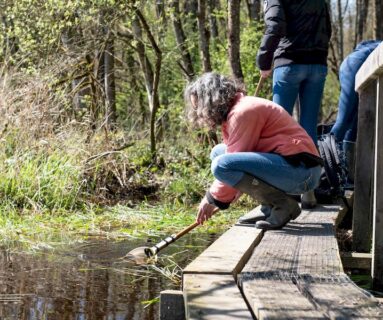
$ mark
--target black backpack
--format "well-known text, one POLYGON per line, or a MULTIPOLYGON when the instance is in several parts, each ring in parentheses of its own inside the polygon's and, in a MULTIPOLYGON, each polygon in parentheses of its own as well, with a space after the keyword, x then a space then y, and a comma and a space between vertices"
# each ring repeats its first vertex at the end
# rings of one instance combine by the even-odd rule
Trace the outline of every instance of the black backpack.
POLYGON ((346 182, 347 172, 344 165, 343 153, 337 143, 333 134, 327 133, 321 135, 318 141, 318 147, 320 155, 324 161, 324 167, 323 167, 319 185, 315 192, 316 197, 319 203, 333 203, 336 199, 340 198, 344 199, 344 194, 346 182))

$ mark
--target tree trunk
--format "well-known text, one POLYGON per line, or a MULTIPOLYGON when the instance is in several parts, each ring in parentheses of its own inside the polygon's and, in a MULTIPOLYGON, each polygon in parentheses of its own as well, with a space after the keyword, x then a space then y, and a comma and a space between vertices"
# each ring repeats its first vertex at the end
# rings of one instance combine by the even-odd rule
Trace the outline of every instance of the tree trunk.
POLYGON ((229 0, 228 3, 228 47, 229 59, 232 73, 237 79, 243 80, 243 75, 241 67, 240 58, 240 0, 229 0))
MULTIPOLYGON (((128 107, 134 106, 138 106, 135 110, 139 110, 141 118, 141 125, 145 124, 148 113, 145 103, 145 96, 141 93, 144 86, 142 84, 139 77, 137 75, 140 70, 139 62, 136 61, 134 57, 135 50, 131 46, 127 46, 127 47, 124 53, 124 60, 127 66, 126 71, 127 83, 129 83, 131 91, 128 98, 131 103, 128 107)), ((119 33, 119 36, 125 37, 130 45, 134 39, 131 33, 119 33)))
POLYGON ((343 61, 344 57, 344 38, 343 23, 342 0, 337 0, 338 12, 338 37, 339 35, 338 42, 338 46, 339 60, 342 61, 343 61))
MULTIPOLYGON (((136 17, 132 21, 132 30, 135 38, 138 40, 136 46, 136 50, 140 66, 144 76, 146 90, 149 104, 150 114, 150 133, 152 133, 152 111, 151 113, 152 108, 151 104, 153 100, 152 98, 153 78, 153 71, 152 66, 146 55, 145 47, 142 41, 142 28, 140 23, 136 17)), ((153 147, 152 144, 152 138, 151 141, 151 151, 153 147)), ((154 144, 155 146, 155 141, 154 144)))
POLYGON ((136 15, 132 21, 132 28, 134 36, 138 40, 136 47, 140 65, 144 75, 146 89, 148 97, 150 112, 150 143, 152 158, 154 162, 156 159, 156 132, 155 128, 157 111, 160 105, 159 102, 158 89, 161 66, 162 58, 162 53, 159 48, 142 13, 137 8, 136 15), (154 51, 156 57, 154 71, 151 63, 147 55, 142 36, 142 30, 144 30, 154 51))
POLYGON ((194 75, 194 70, 192 61, 186 42, 186 37, 183 28, 180 16, 179 5, 179 0, 170 0, 170 6, 173 10, 172 17, 173 26, 176 38, 177 44, 181 52, 182 68, 187 79, 191 80, 194 75))
MULTIPOLYGON (((89 82, 89 77, 75 77, 71 82, 71 86, 73 98, 72 103, 73 101, 73 113, 75 117, 79 113, 77 112, 83 110, 87 107, 84 101, 84 96, 90 93, 89 87, 84 87, 84 83, 89 82)), ((75 36, 75 31, 71 28, 65 28, 61 34, 61 41, 66 51, 69 56, 76 56, 75 48, 76 50, 75 45, 73 40, 75 36)))
POLYGON ((211 35, 213 39, 215 39, 219 37, 219 33, 218 28, 217 19, 215 15, 215 10, 217 7, 217 1, 219 0, 208 0, 208 6, 207 6, 209 21, 211 35))
POLYGON ((6 16, 3 15, 1 18, 3 26, 4 33, 3 42, 3 52, 4 58, 5 60, 8 55, 11 56, 13 55, 19 50, 17 38, 14 36, 10 37, 8 33, 13 34, 14 32, 14 25, 12 20, 8 20, 6 16))
POLYGON ((369 0, 357 0, 357 20, 356 41, 355 45, 364 39, 364 34, 366 30, 365 26, 366 26, 367 17, 369 5, 369 0))
POLYGON ((212 69, 210 60, 209 43, 209 33, 207 28, 206 27, 206 0, 198 0, 198 21, 199 37, 199 41, 201 57, 204 72, 210 72, 212 69))
POLYGON ((155 3, 156 11, 156 16, 159 22, 159 29, 158 36, 159 34, 159 39, 163 39, 164 38, 167 27, 167 23, 165 7, 165 0, 156 0, 156 5, 155 3))
POLYGON ((197 22, 198 18, 198 0, 186 0, 185 2, 184 0, 183 11, 186 15, 190 16, 191 20, 192 26, 193 31, 196 31, 198 28, 197 22))
POLYGON ((383 38, 383 0, 375 0, 375 26, 374 30, 375 35, 375 39, 379 39, 382 40, 383 38))
POLYGON ((216 12, 217 12, 221 13, 218 18, 219 25, 219 29, 220 29, 222 34, 226 34, 227 32, 227 23, 225 18, 223 14, 222 15, 222 10, 223 10, 221 5, 221 1, 220 0, 216 0, 216 4, 215 2, 216 8, 216 12))
MULTIPOLYGON (((165 7, 164 0, 156 0, 156 5, 155 3, 156 9, 156 15, 158 19, 166 20, 165 7)), ((165 21, 160 21, 163 22, 165 21)))
POLYGON ((357 43, 358 39, 358 28, 359 18, 360 4, 360 0, 355 0, 355 19, 354 36, 354 42, 353 47, 355 47, 357 43))
POLYGON ((106 122, 109 128, 114 129, 116 125, 117 116, 116 111, 116 104, 115 81, 115 75, 114 64, 115 60, 114 53, 114 41, 113 37, 110 37, 107 42, 104 55, 104 68, 105 72, 104 81, 105 91, 106 115, 106 122))
POLYGON ((248 16, 250 21, 260 21, 261 15, 261 9, 260 0, 246 0, 246 2, 248 10, 248 16))

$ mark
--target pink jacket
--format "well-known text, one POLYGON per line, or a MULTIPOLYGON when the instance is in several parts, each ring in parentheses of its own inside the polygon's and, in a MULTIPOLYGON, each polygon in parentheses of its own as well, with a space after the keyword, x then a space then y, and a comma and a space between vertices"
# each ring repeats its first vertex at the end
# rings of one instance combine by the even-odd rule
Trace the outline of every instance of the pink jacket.
MULTIPOLYGON (((311 138, 301 126, 280 106, 268 100, 251 96, 245 96, 241 93, 239 93, 233 106, 228 115, 227 119, 222 126, 222 131, 223 141, 227 146, 227 153, 244 152, 258 152, 279 154, 283 156, 287 156, 302 153, 308 153, 313 155, 319 157, 317 149, 311 138)), ((209 190, 214 199, 226 203, 232 202, 238 195, 239 191, 215 179, 209 190)))

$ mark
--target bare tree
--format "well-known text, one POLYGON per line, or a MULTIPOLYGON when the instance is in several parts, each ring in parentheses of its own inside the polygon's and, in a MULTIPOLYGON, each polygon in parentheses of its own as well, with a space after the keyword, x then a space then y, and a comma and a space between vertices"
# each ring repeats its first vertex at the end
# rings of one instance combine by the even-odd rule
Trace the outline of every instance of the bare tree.
POLYGON ((136 9, 136 16, 133 18, 132 25, 133 34, 137 40, 137 52, 140 65, 144 75, 146 89, 148 97, 150 112, 150 138, 152 158, 154 161, 156 158, 156 137, 155 132, 156 118, 156 114, 160 105, 159 100, 158 89, 162 58, 162 53, 157 44, 150 29, 150 28, 140 10, 136 9), (146 52, 142 32, 144 30, 154 51, 155 55, 154 70, 146 52))
POLYGON ((366 29, 367 16, 369 7, 369 0, 357 0, 356 3, 356 16, 357 14, 356 25, 355 41, 354 45, 363 40, 366 29))
POLYGON ((108 38, 106 44, 104 56, 104 83, 105 91, 106 119, 106 123, 110 129, 114 129, 116 124, 117 117, 116 108, 116 95, 115 76, 115 72, 114 41, 114 36, 107 30, 108 38))
POLYGON ((250 21, 259 21, 261 17, 261 9, 260 0, 246 0, 246 4, 248 9, 248 16, 250 21))
POLYGON ((198 21, 199 39, 199 43, 202 63, 204 72, 208 72, 212 70, 210 58, 209 45, 209 33, 208 29, 206 25, 206 0, 198 0, 198 21))
MULTIPOLYGON (((73 74, 69 76, 71 81, 71 94, 73 97, 73 113, 75 117, 79 113, 77 111, 86 110, 87 106, 84 102, 84 96, 90 93, 89 88, 89 74, 84 73, 82 70, 75 70, 82 75, 73 74)), ((61 34, 61 41, 64 50, 67 55, 72 58, 76 59, 79 55, 75 38, 79 38, 80 36, 76 29, 67 27, 68 28, 64 28, 61 34)))
POLYGON ((374 29, 375 39, 379 39, 382 40, 383 38, 383 0, 375 0, 375 27, 374 29))
POLYGON ((239 79, 243 80, 243 74, 240 61, 240 0, 228 0, 228 50, 231 69, 234 76, 239 79))
POLYGON ((180 66, 183 72, 189 81, 194 75, 194 70, 192 61, 186 42, 186 37, 183 28, 182 22, 180 16, 179 4, 179 0, 171 0, 169 5, 172 9, 172 18, 173 26, 177 44, 181 52, 181 57, 182 63, 180 66))

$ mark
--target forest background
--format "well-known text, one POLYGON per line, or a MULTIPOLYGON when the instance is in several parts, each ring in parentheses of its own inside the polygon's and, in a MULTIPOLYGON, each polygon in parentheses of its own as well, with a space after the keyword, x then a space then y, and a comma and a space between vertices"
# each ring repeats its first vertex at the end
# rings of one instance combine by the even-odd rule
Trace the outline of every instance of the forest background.
MULTIPOLYGON (((240 1, 202 0, 179 1, 171 0, 141 1, 97 0, 90 1, 36 0, 1 0, 0 5, 0 140, 0 231, 2 242, 16 241, 34 245, 64 231, 80 234, 105 233, 109 236, 135 233, 141 230, 172 228, 193 221, 196 206, 212 178, 209 169, 209 150, 219 139, 219 132, 192 129, 184 117, 183 89, 189 80, 202 73, 213 70, 243 79, 249 94, 253 94, 259 78, 255 58, 263 33, 263 0, 240 1)), ((383 38, 383 0, 332 0, 330 4, 333 30, 328 61, 329 69, 319 122, 328 123, 336 116, 339 90, 338 71, 343 58, 362 40, 383 38)), ((271 85, 269 81, 262 89, 260 96, 271 99, 271 85)), ((219 224, 234 218, 229 213, 214 220, 219 224)), ((240 205, 248 205, 245 198, 240 205)))

